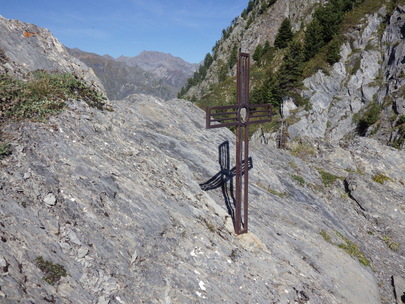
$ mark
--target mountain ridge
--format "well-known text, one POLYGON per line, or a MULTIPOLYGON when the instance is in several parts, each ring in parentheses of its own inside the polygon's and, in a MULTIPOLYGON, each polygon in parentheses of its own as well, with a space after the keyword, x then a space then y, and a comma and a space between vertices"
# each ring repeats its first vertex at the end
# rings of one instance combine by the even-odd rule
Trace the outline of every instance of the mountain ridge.
POLYGON ((178 57, 175 57, 169 54, 158 52, 144 51, 140 55, 133 57, 129 57, 121 56, 116 59, 107 54, 102 56, 97 54, 83 51, 77 48, 73 49, 66 48, 71 54, 85 63, 92 68, 105 85, 109 98, 114 99, 122 99, 134 93, 142 93, 154 95, 167 100, 176 96, 179 89, 185 84, 187 79, 195 72, 196 65, 190 64, 178 57))

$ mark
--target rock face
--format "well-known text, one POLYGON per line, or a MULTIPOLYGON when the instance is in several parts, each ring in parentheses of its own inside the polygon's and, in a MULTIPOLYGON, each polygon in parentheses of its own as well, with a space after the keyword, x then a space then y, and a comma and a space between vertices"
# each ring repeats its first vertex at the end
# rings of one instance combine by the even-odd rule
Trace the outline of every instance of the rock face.
POLYGON ((0 50, 2 54, 0 61, 0 73, 8 73, 20 77, 27 72, 42 69, 53 71, 75 73, 79 76, 83 77, 88 83, 94 85, 102 91, 104 91, 102 84, 92 70, 82 62, 72 57, 65 48, 47 29, 41 28, 35 25, 22 22, 18 20, 10 20, 0 16, 0 50))
POLYGON ((388 21, 385 20, 386 12, 384 7, 378 12, 372 15, 368 15, 358 27, 346 35, 350 40, 341 49, 341 60, 327 73, 319 71, 313 76, 304 81, 306 88, 303 93, 304 98, 308 98, 312 106, 312 110, 300 112, 297 116, 299 121, 289 128, 289 133, 292 138, 306 136, 313 138, 324 138, 331 141, 336 142, 354 133, 356 129, 355 115, 361 115, 370 104, 375 102, 382 106, 383 110, 379 122, 368 132, 385 143, 389 143, 395 135, 395 128, 397 121, 391 119, 397 115, 403 115, 405 107, 405 81, 403 74, 405 67, 405 41, 404 37, 405 17, 405 7, 398 6, 390 17, 388 21))
POLYGON ((202 191, 200 185, 219 171, 218 146, 229 139, 231 160, 234 153, 234 134, 227 129, 205 130, 203 111, 184 100, 165 101, 147 95, 135 95, 114 104, 112 112, 101 112, 80 101, 70 101, 68 110, 46 123, 8 123, 3 130, 3 136, 9 138, 13 154, 1 161, 0 182, 0 265, 0 297, 2 303, 40 303, 45 301, 59 303, 239 303, 394 303, 391 278, 395 276, 398 287, 405 272, 405 211, 404 207, 405 155, 372 139, 360 138, 345 147, 319 143, 296 158, 287 151, 275 149, 257 142, 252 143, 253 167, 250 172, 250 234, 235 236, 221 189, 202 191), (57 278, 50 284, 44 281, 45 274, 37 264, 42 260, 65 267, 66 275, 57 278))
MULTIPOLYGON (((303 87, 297 86, 296 90, 300 92, 301 96, 292 101, 300 108, 288 111, 288 133, 291 140, 306 137, 313 139, 322 139, 336 143, 358 135, 372 137, 386 144, 399 148, 405 148, 405 80, 404 76, 405 64, 405 10, 404 1, 392 2, 381 1, 375 3, 371 11, 364 1, 346 16, 365 16, 357 20, 355 25, 348 25, 339 34, 343 44, 340 49, 340 60, 331 66, 326 62, 317 72, 303 80, 303 87)), ((213 61, 202 81, 193 78, 195 85, 188 90, 185 96, 193 101, 201 99, 204 104, 214 97, 222 104, 233 103, 235 98, 232 88, 235 80, 230 77, 235 74, 236 60, 230 60, 238 47, 253 55, 258 45, 263 46, 267 40, 270 46, 274 44, 275 37, 283 20, 289 18, 297 40, 301 42, 307 26, 316 7, 326 1, 305 1, 299 0, 289 1, 280 0, 260 3, 255 1, 251 12, 246 16, 235 19, 231 26, 223 32, 223 36, 213 49, 213 61), (269 7, 262 3, 273 3, 269 7)), ((263 85, 264 80, 259 79, 260 73, 277 72, 285 54, 277 50, 271 62, 267 58, 256 67, 253 59, 252 89, 252 93, 263 85)), ((316 57, 306 63, 304 74, 313 68, 316 57)), ((284 96, 284 109, 289 109, 290 98, 284 96)))

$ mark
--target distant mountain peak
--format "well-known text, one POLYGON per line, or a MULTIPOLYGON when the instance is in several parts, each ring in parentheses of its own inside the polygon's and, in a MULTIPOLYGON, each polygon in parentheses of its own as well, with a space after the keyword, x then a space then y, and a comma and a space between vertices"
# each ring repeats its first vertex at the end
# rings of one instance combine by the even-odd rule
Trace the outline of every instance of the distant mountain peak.
POLYGON ((137 56, 133 57, 121 56, 116 59, 107 54, 103 56, 75 49, 67 49, 71 54, 79 59, 92 68, 97 75, 104 84, 110 99, 122 99, 134 93, 141 93, 150 94, 165 99, 169 99, 175 97, 180 88, 185 85, 188 78, 191 77, 198 67, 198 65, 188 63, 180 58, 166 53, 154 51, 143 51, 137 56))

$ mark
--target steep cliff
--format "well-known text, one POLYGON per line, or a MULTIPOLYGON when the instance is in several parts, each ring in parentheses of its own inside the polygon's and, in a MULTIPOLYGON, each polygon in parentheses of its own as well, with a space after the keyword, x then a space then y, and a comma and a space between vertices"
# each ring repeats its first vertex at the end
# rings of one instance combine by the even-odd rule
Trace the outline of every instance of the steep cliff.
POLYGON ((208 105, 234 103, 235 80, 233 76, 235 71, 235 60, 231 60, 238 48, 254 55, 258 49, 268 43, 268 53, 262 61, 252 60, 251 94, 254 98, 259 91, 262 96, 260 101, 273 103, 280 116, 276 116, 277 123, 263 127, 268 131, 273 131, 273 138, 279 137, 280 131, 291 140, 306 137, 313 139, 320 138, 335 142, 358 136, 374 137, 386 144, 402 149, 404 145, 405 131, 404 100, 405 96, 404 77, 404 1, 340 1, 340 3, 350 3, 339 18, 329 12, 331 20, 339 20, 327 41, 310 56, 306 55, 310 31, 321 31, 316 35, 322 35, 322 26, 314 26, 313 17, 328 13, 327 9, 319 11, 320 5, 326 7, 339 2, 307 1, 250 1, 254 4, 248 14, 242 15, 223 33, 223 37, 213 48, 212 61, 204 77, 189 82, 188 91, 183 95, 190 99, 200 101, 202 107, 208 105), (281 23, 286 19, 290 22, 294 42, 283 48, 274 45, 275 38, 280 30, 281 23), (304 60, 292 57, 290 68, 286 63, 294 47, 298 48, 304 60), (285 75, 292 68, 297 70, 295 75, 285 75), (266 91, 266 86, 274 87, 266 91))
POLYGON ((365 16, 357 28, 347 33, 350 38, 342 47, 340 54, 342 59, 333 65, 329 71, 319 71, 314 75, 304 80, 305 88, 302 95, 309 99, 312 109, 298 113, 296 117, 300 121, 289 126, 289 133, 292 138, 303 136, 314 138, 323 138, 335 142, 356 134, 375 137, 387 144, 393 144, 399 147, 404 147, 404 134, 401 128, 403 122, 399 121, 405 112, 405 80, 404 76, 405 66, 405 31, 405 7, 398 6, 386 20, 386 7, 373 14, 365 16), (361 119, 367 119, 373 106, 376 113, 376 118, 362 129, 361 119))

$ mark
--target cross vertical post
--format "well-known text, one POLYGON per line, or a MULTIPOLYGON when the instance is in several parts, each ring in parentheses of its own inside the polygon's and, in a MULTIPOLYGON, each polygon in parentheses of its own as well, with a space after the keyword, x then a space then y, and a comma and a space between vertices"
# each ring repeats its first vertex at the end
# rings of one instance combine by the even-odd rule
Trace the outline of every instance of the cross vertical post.
POLYGON ((235 226, 235 230, 237 234, 241 234, 247 232, 248 228, 248 172, 246 165, 244 169, 242 173, 242 161, 246 164, 248 163, 248 124, 247 124, 249 112, 249 69, 250 67, 249 54, 245 53, 240 53, 237 68, 237 105, 238 103, 237 115, 239 119, 239 123, 236 130, 236 187, 235 226))
POLYGON ((270 122, 272 117, 272 108, 270 104, 252 105, 249 104, 249 81, 250 57, 248 53, 239 53, 237 68, 237 83, 236 87, 237 93, 237 105, 207 107, 206 112, 206 129, 236 126, 236 164, 235 177, 236 181, 235 190, 235 211, 234 226, 236 234, 248 233, 248 191, 249 151, 249 124, 270 122))

